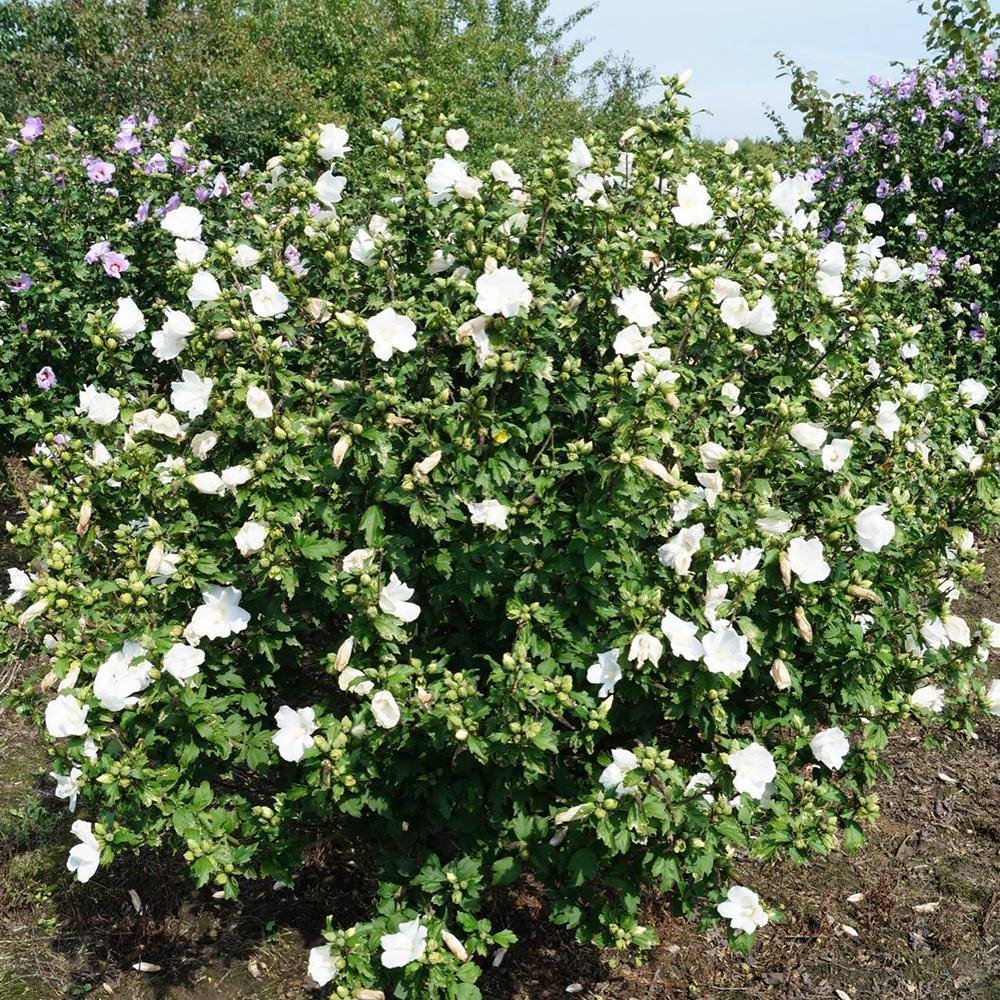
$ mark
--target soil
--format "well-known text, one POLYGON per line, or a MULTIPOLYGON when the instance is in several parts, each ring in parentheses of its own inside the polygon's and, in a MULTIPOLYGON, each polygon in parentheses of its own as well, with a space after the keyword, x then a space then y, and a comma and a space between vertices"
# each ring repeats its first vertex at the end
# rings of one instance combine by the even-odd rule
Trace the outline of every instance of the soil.
MULTIPOLYGON (((894 776, 879 789, 883 814, 862 850, 851 856, 836 852, 800 870, 783 863, 741 862, 736 877, 785 914, 785 920, 764 930, 749 957, 731 952, 720 929, 702 934, 694 923, 670 915, 668 900, 650 898, 646 915, 662 942, 641 966, 579 944, 547 923, 544 896, 529 880, 520 881, 490 907, 494 926, 510 926, 520 937, 499 969, 487 969, 480 984, 486 1000, 535 1000, 571 996, 586 1000, 749 1000, 905 1000, 1000 999, 1000 722, 985 719, 975 740, 910 725, 895 736, 885 756, 894 776)), ((33 727, 8 710, 0 712, 0 1000, 48 1000, 85 996, 140 1000, 298 1000, 327 995, 309 988, 305 975, 306 949, 316 943, 328 912, 346 924, 363 916, 365 887, 349 861, 319 854, 311 858, 296 891, 263 884, 248 886, 237 904, 192 889, 181 863, 161 853, 123 859, 83 887, 71 881, 64 867, 69 841, 63 803, 53 800, 44 750, 33 727), (155 971, 135 971, 138 962, 155 971)), ((987 581, 962 609, 967 616, 1000 618, 1000 545, 988 552, 987 581)), ((17 517, 17 490, 0 492, 0 568, 6 567, 2 524, 17 517)))

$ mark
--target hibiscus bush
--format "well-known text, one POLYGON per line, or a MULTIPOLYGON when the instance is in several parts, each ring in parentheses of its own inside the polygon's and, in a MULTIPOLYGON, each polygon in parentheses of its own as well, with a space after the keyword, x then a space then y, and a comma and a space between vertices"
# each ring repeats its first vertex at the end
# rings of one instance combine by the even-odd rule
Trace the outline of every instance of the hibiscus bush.
MULTIPOLYGON (((476 998, 480 962, 514 940, 482 915, 483 898, 527 874, 547 889, 552 920, 601 945, 640 950, 654 941, 641 916, 644 887, 668 893, 678 911, 728 920, 737 948, 776 915, 751 887, 729 884, 731 859, 857 849, 879 805, 871 787, 892 725, 914 714, 972 732, 981 710, 1000 711, 1000 681, 987 686, 978 667, 1000 640, 1000 625, 962 620, 952 602, 982 572, 969 526, 997 523, 996 418, 982 415, 994 380, 956 379, 938 352, 950 320, 926 309, 920 325, 906 318, 929 292, 920 272, 869 247, 819 242, 812 182, 689 143, 680 79, 668 78, 663 105, 614 142, 587 136, 522 163, 500 150, 488 170, 470 171, 462 150, 487 139, 426 115, 418 86, 393 120, 367 134, 315 128, 272 164, 242 242, 220 233, 193 274, 173 265, 171 245, 147 260, 167 290, 134 303, 146 322, 130 344, 161 375, 145 386, 106 369, 79 391, 77 411, 55 421, 60 444, 34 459, 41 479, 15 537, 27 558, 10 572, 9 615, 25 649, 43 648, 48 661, 37 707, 51 741, 58 792, 79 813, 68 866, 82 881, 105 876, 119 854, 159 845, 184 854, 198 883, 233 898, 246 877, 294 882, 305 849, 321 843, 341 853, 370 895, 371 917, 348 928, 332 920, 307 959, 311 977, 339 997, 476 998), (154 331, 163 322, 186 328, 165 353, 154 331)), ((175 208, 191 227, 204 223, 193 200, 175 208)))
POLYGON ((77 388, 107 373, 127 389, 156 377, 157 362, 146 346, 137 351, 135 337, 146 329, 136 302, 153 303, 168 294, 169 260, 178 272, 193 271, 213 238, 236 231, 242 218, 251 216, 254 202, 248 166, 229 168, 204 153, 197 131, 163 131, 155 116, 130 116, 109 127, 81 132, 65 122, 32 116, 16 123, 0 117, 0 188, 0 212, 5 238, 0 249, 0 436, 40 437, 47 430, 49 417, 75 403, 77 388), (164 217, 182 204, 198 207, 203 224, 186 226, 184 211, 164 217))
POLYGON ((894 80, 871 77, 871 94, 846 97, 832 115, 816 116, 810 136, 818 152, 817 168, 828 212, 822 223, 831 237, 839 240, 858 226, 872 225, 867 237, 926 271, 934 308, 948 315, 944 328, 946 353, 964 377, 994 371, 997 363, 997 326, 1000 316, 997 288, 1000 277, 1000 201, 997 191, 1000 85, 996 49, 981 46, 978 52, 921 64, 894 80))

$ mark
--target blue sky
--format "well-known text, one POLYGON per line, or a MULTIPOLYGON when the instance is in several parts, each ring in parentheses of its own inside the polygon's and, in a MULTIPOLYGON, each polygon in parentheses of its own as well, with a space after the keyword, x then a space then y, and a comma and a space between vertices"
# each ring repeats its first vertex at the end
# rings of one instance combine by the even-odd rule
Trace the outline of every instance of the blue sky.
MULTIPOLYGON (((576 30, 576 37, 592 37, 586 56, 591 59, 610 51, 630 51, 638 63, 651 66, 660 74, 693 68, 696 72, 689 86, 693 106, 712 112, 695 117, 696 131, 709 138, 773 135, 773 129, 762 110, 762 101, 772 105, 796 132, 799 122, 788 108, 788 82, 776 79, 777 65, 772 54, 779 50, 817 73, 826 89, 862 89, 870 73, 889 73, 891 61, 915 62, 923 50, 924 19, 910 0, 702 0, 599 0, 597 10, 576 30)), ((550 15, 563 18, 583 6, 582 0, 551 0, 550 15)))

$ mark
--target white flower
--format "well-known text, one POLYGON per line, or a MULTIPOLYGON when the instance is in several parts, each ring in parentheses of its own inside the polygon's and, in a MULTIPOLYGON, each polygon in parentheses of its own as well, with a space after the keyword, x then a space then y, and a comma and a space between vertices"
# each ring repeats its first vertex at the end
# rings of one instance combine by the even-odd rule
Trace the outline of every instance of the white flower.
POLYGON ((272 743, 278 748, 279 756, 284 760, 290 762, 298 762, 307 750, 313 746, 315 741, 312 735, 318 727, 315 718, 315 711, 311 706, 296 710, 287 705, 282 705, 274 717, 279 730, 272 737, 272 743))
POLYGON ((309 953, 308 964, 308 976, 321 987, 326 985, 338 976, 340 970, 332 954, 330 945, 326 943, 311 949, 309 953))
POLYGON ((234 264, 241 269, 246 269, 254 267, 261 260, 261 253, 255 249, 244 243, 240 243, 234 248, 233 258, 234 264))
POLYGON ((761 745, 755 742, 740 750, 729 754, 728 765, 734 772, 734 789, 741 793, 745 793, 753 798, 760 799, 764 795, 767 786, 776 776, 777 770, 771 754, 761 745))
POLYGON ((197 673, 205 660, 205 652, 183 643, 175 643, 165 653, 162 661, 163 669, 183 684, 197 673))
POLYGON ((479 502, 467 502, 466 505, 470 513, 472 524, 481 524, 497 531, 507 530, 507 517, 509 509, 494 498, 479 502))
POLYGON ((334 174, 329 169, 319 177, 314 186, 314 193, 318 201, 328 208, 331 208, 342 200, 343 192, 347 182, 346 177, 334 174))
POLYGON ((883 209, 877 203, 869 203, 864 208, 862 212, 862 216, 865 222, 872 225, 882 221, 884 217, 883 209))
POLYGON ((247 467, 239 465, 226 468, 220 475, 213 472, 204 472, 195 474, 189 477, 189 482, 202 494, 222 496, 228 493, 235 493, 236 487, 245 483, 251 478, 252 473, 247 467))
POLYGON ((678 185, 677 192, 678 204, 671 210, 677 224, 684 227, 702 226, 709 222, 713 216, 708 192, 696 174, 692 172, 678 185))
POLYGON ((724 153, 728 156, 732 156, 736 154, 740 148, 738 140, 731 138, 724 143, 723 148, 724 153))
POLYGON ((343 571, 352 574, 359 574, 365 571, 372 561, 375 554, 374 549, 364 548, 360 548, 352 551, 346 555, 343 559, 342 565, 343 571))
POLYGON ((195 207, 182 205, 167 212, 160 221, 160 226, 175 238, 189 240, 200 240, 202 235, 202 213, 195 207))
POLYGON ((273 318, 282 316, 289 309, 289 300, 280 290, 273 280, 266 274, 261 276, 261 287, 250 291, 250 298, 253 311, 259 318, 273 318))
POLYGON ((845 757, 850 751, 850 744, 842 730, 838 727, 834 727, 816 733, 810 742, 810 748, 815 758, 832 770, 837 770, 841 768, 845 757))
POLYGON ((103 707, 109 711, 117 712, 136 704, 138 700, 135 695, 149 687, 151 683, 150 671, 154 668, 146 658, 146 650, 136 641, 128 641, 99 667, 93 682, 93 693, 103 707))
POLYGON ((400 722, 401 716, 400 710, 391 692, 383 690, 373 695, 371 702, 371 709, 376 722, 381 728, 390 729, 395 727, 400 722))
POLYGON ((699 551, 705 532, 704 525, 699 523, 690 527, 682 529, 672 538, 657 550, 658 557, 662 565, 672 569, 680 575, 690 575, 690 568, 693 555, 699 551))
POLYGON ((416 326, 412 320, 405 316, 397 313, 393 308, 387 307, 366 321, 368 335, 372 342, 374 355, 381 360, 386 361, 390 359, 394 351, 409 352, 417 346, 415 336, 416 326))
POLYGON ((240 553, 245 557, 255 554, 263 549, 269 532, 268 525, 249 520, 244 523, 235 536, 235 543, 240 553))
POLYGON ((89 733, 89 727, 86 722, 89 706, 80 704, 76 697, 71 694, 57 696, 47 704, 45 712, 46 729, 49 735, 55 738, 64 738, 72 736, 81 736, 89 733))
POLYGON ((402 127, 401 119, 393 117, 385 120, 380 126, 380 130, 387 140, 392 140, 402 143, 405 138, 405 133, 402 127))
POLYGON ((958 388, 960 398, 966 407, 974 407, 983 403, 989 397, 989 391, 983 383, 971 378, 966 378, 959 383, 958 388))
POLYGON ((490 167, 490 172, 494 179, 509 186, 511 189, 521 189, 523 181, 521 177, 506 160, 495 160, 490 167))
POLYGON ((127 341, 133 339, 136 334, 145 330, 146 326, 145 318, 131 297, 125 297, 117 299, 117 310, 111 320, 111 330, 127 341))
POLYGON ((165 319, 162 327, 151 334, 151 342, 154 349, 154 357, 160 361, 172 360, 178 357, 183 351, 186 345, 186 339, 194 330, 195 326, 193 322, 186 314, 181 311, 165 307, 165 319))
POLYGON ((49 773, 56 783, 54 793, 57 798, 68 800, 68 809, 71 813, 75 811, 80 790, 80 780, 82 773, 81 768, 73 766, 69 775, 61 775, 54 771, 49 773))
POLYGON ((768 923, 768 916, 760 904, 758 894, 743 886, 734 885, 729 889, 726 900, 717 905, 717 911, 723 919, 729 920, 733 930, 751 934, 768 923))
POLYGON ((450 200, 453 195, 467 200, 478 198, 482 181, 469 176, 466 164, 453 158, 449 153, 444 156, 433 160, 425 182, 429 195, 429 202, 435 206, 450 200))
POLYGON ((698 452, 701 460, 706 469, 713 471, 717 470, 725 458, 728 454, 727 449, 722 446, 712 442, 708 442, 699 446, 698 452))
POLYGON ((880 283, 894 283, 899 281, 902 276, 902 269, 898 263, 891 257, 884 257, 879 263, 878 267, 872 275, 874 281, 880 283))
POLYGON ((374 683, 366 679, 363 672, 347 665, 340 673, 337 683, 341 691, 348 691, 366 697, 374 688, 374 683))
POLYGON ((593 157, 586 144, 583 139, 578 137, 573 140, 568 157, 570 168, 570 173, 574 176, 590 168, 593 164, 593 157))
POLYGON ((913 692, 910 698, 911 705, 918 709, 928 711, 936 714, 942 712, 944 705, 944 690, 936 685, 924 685, 913 692))
POLYGON ((31 589, 33 585, 32 577, 18 568, 9 568, 8 571, 10 593, 4 602, 8 605, 18 604, 31 589))
POLYGON ((193 419, 203 414, 207 408, 208 402, 215 382, 208 378, 202 378, 192 371, 183 369, 180 381, 171 382, 171 403, 173 407, 193 419))
POLYGON ((944 622, 938 617, 934 616, 927 619, 921 627, 921 636, 929 649, 936 650, 950 645, 950 640, 944 622))
POLYGON ((878 552, 892 541, 895 533, 895 526, 893 522, 887 519, 884 515, 888 508, 888 504, 875 504, 867 507, 855 517, 855 526, 861 548, 868 552, 878 552))
POLYGON ((948 637, 951 642, 966 649, 971 645, 971 634, 969 626, 966 620, 958 615, 950 614, 946 614, 943 621, 945 630, 948 637))
POLYGON ((624 784, 624 779, 626 775, 638 767, 638 761, 634 753, 621 747, 611 750, 612 762, 604 769, 599 777, 600 784, 607 790, 614 790, 617 796, 621 797, 627 790, 624 784))
POLYGON ((374 238, 366 228, 360 228, 353 238, 349 248, 349 252, 352 259, 366 266, 371 266, 376 260, 376 243, 374 238))
POLYGON ((129 435, 136 436, 145 432, 159 434, 174 440, 179 440, 183 435, 183 429, 175 416, 169 413, 162 413, 153 409, 145 409, 134 413, 129 428, 129 435))
POLYGON ((827 430, 821 426, 807 422, 801 422, 793 425, 789 432, 791 437, 801 446, 811 451, 817 451, 821 449, 828 436, 827 430))
POLYGON ((633 286, 622 290, 621 296, 612 297, 612 303, 619 315, 642 330, 650 330, 661 318, 653 308, 651 294, 633 286))
POLYGON ((848 439, 838 438, 821 448, 821 459, 824 470, 830 472, 836 472, 843 468, 850 454, 852 447, 852 442, 848 439))
POLYGON ((516 270, 506 267, 501 267, 482 275, 476 281, 476 308, 486 315, 502 315, 507 318, 515 317, 523 308, 527 309, 531 306, 532 297, 529 285, 516 270))
POLYGON ((175 242, 175 256, 180 263, 190 264, 196 266, 201 264, 207 255, 208 248, 205 244, 198 240, 193 240, 177 239, 175 242))
POLYGON ((452 149, 459 152, 465 149, 469 142, 470 136, 464 128, 448 129, 445 136, 446 144, 452 149))
POLYGON ((729 677, 737 677, 744 671, 750 660, 748 653, 748 641, 745 636, 741 636, 728 621, 718 620, 713 625, 713 631, 703 634, 700 640, 704 651, 703 659, 706 668, 709 672, 722 674, 729 677))
POLYGON ((590 205, 594 204, 593 199, 597 198, 596 204, 602 206, 607 204, 605 196, 605 182, 603 177, 599 174, 591 172, 581 174, 577 177, 578 185, 574 195, 582 204, 590 205))
POLYGON ((194 274, 191 285, 187 293, 187 297, 192 306, 197 306, 201 304, 215 301, 221 297, 221 289, 216 279, 210 272, 202 270, 194 274))
POLYGON ((759 565, 763 556, 763 550, 757 547, 749 547, 744 549, 737 555, 727 555, 713 561, 713 568, 720 573, 745 576, 754 571, 759 565))
POLYGON ((640 667, 647 662, 657 665, 662 655, 662 643, 654 636, 646 632, 639 632, 631 641, 628 656, 629 661, 640 667))
POLYGON ((984 617, 981 622, 982 629, 985 641, 990 648, 996 649, 1000 649, 1000 622, 996 622, 984 617))
POLYGON ((763 533, 774 536, 778 536, 786 534, 793 529, 793 523, 791 519, 783 516, 778 516, 777 515, 759 517, 755 522, 756 525, 763 533))
POLYGON ((669 641, 673 655, 692 661, 701 660, 704 654, 703 644, 697 639, 697 627, 692 623, 681 619, 669 611, 665 611, 661 623, 661 629, 669 641))
POLYGON ((401 581, 394 571, 390 577, 389 583, 382 587, 379 598, 379 607, 385 613, 406 623, 413 622, 419 615, 421 610, 419 606, 409 600, 414 594, 414 590, 401 581))
POLYGON ((109 425, 117 419, 120 413, 120 405, 117 399, 90 384, 83 389, 79 391, 79 404, 76 409, 76 413, 84 415, 93 422, 104 426, 109 425))
POLYGON ((887 440, 892 440, 896 433, 901 428, 901 422, 897 414, 900 404, 896 402, 882 401, 879 405, 875 423, 879 430, 887 440))
POLYGON ((615 686, 622 676, 622 672, 618 663, 620 649, 614 648, 598 654, 598 659, 588 668, 587 679, 589 683, 600 685, 598 697, 602 699, 612 693, 615 686))
POLYGON ((254 417, 258 419, 269 419, 273 414, 273 404, 267 392, 255 384, 247 387, 246 396, 246 405, 254 417))
POLYGON ((643 353, 651 347, 653 343, 652 338, 644 336, 638 326, 630 325, 618 333, 613 344, 613 348, 616 354, 623 357, 628 357, 643 353))
POLYGON ((791 541, 788 548, 788 560, 791 571, 805 584, 815 583, 826 579, 830 573, 830 567, 825 560, 822 542, 817 536, 806 539, 802 538, 796 538, 791 541))
POLYGON ((720 317, 725 324, 732 329, 746 329, 755 335, 766 336, 774 332, 777 316, 770 296, 764 295, 752 310, 744 296, 735 296, 724 299, 720 306, 720 317))
POLYGON ((993 679, 987 692, 987 710, 994 715, 1000 716, 1000 679, 993 679))
POLYGON ((85 883, 92 878, 100 864, 100 847, 93 832, 92 823, 78 819, 71 825, 71 832, 80 842, 70 849, 66 868, 71 872, 75 872, 79 882, 85 883))
POLYGON ((821 272, 832 277, 838 277, 844 274, 847 268, 844 246, 840 243, 835 241, 827 244, 817 255, 818 267, 821 272))
POLYGON ((348 144, 349 137, 347 131, 332 123, 320 126, 318 154, 321 158, 327 161, 344 157, 351 148, 348 144))
POLYGON ((417 917, 413 920, 401 923, 397 933, 381 936, 380 945, 382 949, 381 962, 383 967, 391 969, 400 968, 420 959, 426 951, 427 929, 417 917))
POLYGON ((191 439, 190 446, 191 450, 195 457, 201 460, 205 459, 218 442, 219 438, 218 434, 214 431, 205 431, 196 435, 191 439))
POLYGON ((242 596, 241 591, 233 587, 208 586, 202 593, 203 604, 196 609, 190 623, 185 631, 185 637, 190 644, 195 645, 203 638, 227 638, 246 629, 252 616, 238 605, 242 596))

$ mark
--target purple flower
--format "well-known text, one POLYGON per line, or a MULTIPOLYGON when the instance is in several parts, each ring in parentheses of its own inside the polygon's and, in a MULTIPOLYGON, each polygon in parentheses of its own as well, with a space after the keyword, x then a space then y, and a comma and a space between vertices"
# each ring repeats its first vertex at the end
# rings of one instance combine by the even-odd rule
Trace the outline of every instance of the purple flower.
POLYGON ((143 167, 143 172, 148 176, 161 173, 166 172, 168 164, 165 158, 160 154, 155 154, 147 160, 143 167))
POLYGON ((189 149, 189 145, 184 141, 180 139, 175 139, 170 143, 169 150, 170 160, 179 168, 184 168, 187 163, 187 153, 189 149))
POLYGON ((120 278, 121 274, 128 270, 130 266, 129 262, 125 256, 116 252, 110 251, 101 256, 101 261, 108 276, 115 278, 120 278))
POLYGON ((165 205, 165 212, 169 212, 181 206, 181 199, 179 194, 174 193, 167 201, 165 205))
POLYGON ((927 116, 926 111, 923 107, 917 107, 913 112, 911 120, 918 125, 923 125, 926 121, 927 116))
POLYGON ((135 220, 139 223, 143 223, 148 220, 150 209, 150 203, 148 199, 139 205, 135 214, 135 220))
POLYGON ((51 390, 57 383, 57 378, 52 368, 48 366, 43 366, 36 374, 35 379, 39 388, 46 391, 51 390))
POLYGON ((297 248, 290 244, 285 247, 284 254, 284 259, 290 271, 297 277, 304 277, 308 272, 301 259, 301 255, 297 248))
POLYGON ((30 116, 25 119, 20 132, 21 137, 25 142, 32 143, 43 135, 45 128, 44 122, 40 117, 30 116))
POLYGON ((892 187, 887 179, 880 179, 876 188, 876 198, 883 199, 889 196, 892 191, 892 187))
POLYGON ((92 244, 84 256, 85 263, 89 264, 93 264, 102 259, 104 255, 111 251, 110 243, 106 241, 100 241, 92 244))
POLYGON ((147 116, 147 117, 144 123, 144 128, 148 131, 155 127, 159 122, 158 117, 151 111, 147 116))
POLYGON ((969 310, 971 315, 975 318, 979 318, 982 313, 982 309, 981 305, 977 302, 973 302, 969 304, 969 310))
POLYGON ((930 184, 931 187, 935 192, 940 193, 943 191, 944 185, 943 180, 939 177, 936 176, 931 179, 930 184))
POLYGON ((947 253, 942 249, 935 246, 930 247, 929 259, 930 263, 935 266, 941 265, 947 258, 947 253))
POLYGON ((203 203, 209 199, 211 195, 211 191, 203 186, 200 185, 196 187, 194 194, 196 199, 199 203, 203 203))
POLYGON ((972 342, 981 342, 986 339, 986 335, 984 329, 980 327, 972 327, 969 331, 969 337, 972 342))
POLYGON ((96 184, 109 184, 116 169, 114 165, 105 161, 98 159, 93 159, 86 165, 86 171, 89 179, 96 184))
POLYGON ((241 195, 241 205, 246 208, 251 209, 255 207, 255 203, 253 197, 252 192, 248 191, 244 191, 241 195))
POLYGON ((6 154, 10 156, 14 155, 21 147, 20 143, 15 140, 10 140, 6 147, 6 154))
POLYGON ((141 145, 138 139, 130 132, 121 132, 116 138, 114 145, 115 150, 133 156, 137 155, 141 150, 141 145))
POLYGON ((7 285, 11 293, 19 293, 30 290, 33 283, 30 275, 23 272, 20 276, 10 279, 7 285))
POLYGON ((215 198, 224 198, 228 196, 230 192, 230 188, 224 173, 219 172, 214 180, 212 193, 215 198))

